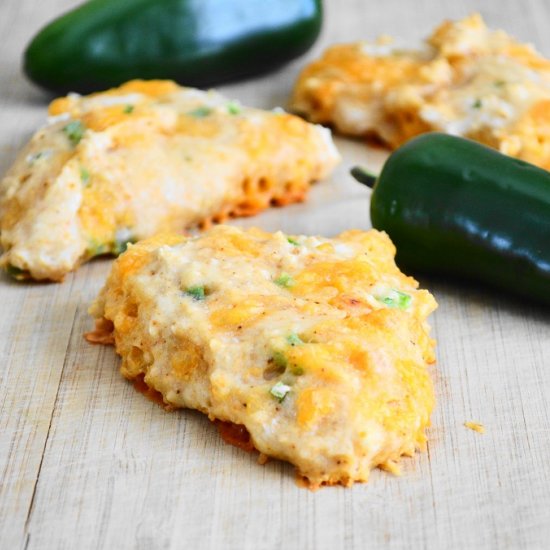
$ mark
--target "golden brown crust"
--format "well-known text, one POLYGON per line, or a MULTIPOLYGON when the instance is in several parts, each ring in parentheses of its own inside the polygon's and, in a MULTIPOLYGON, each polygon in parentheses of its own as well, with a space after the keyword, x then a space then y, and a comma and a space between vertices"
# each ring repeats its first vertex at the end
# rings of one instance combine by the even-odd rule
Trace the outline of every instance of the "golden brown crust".
POLYGON ((245 426, 216 419, 213 421, 216 426, 221 437, 226 443, 250 453, 256 450, 249 433, 245 426))
POLYGON ((208 230, 212 225, 225 223, 228 219, 240 217, 251 217, 272 206, 283 207, 294 203, 305 202, 309 188, 304 188, 291 182, 286 185, 282 191, 278 190, 267 184, 265 178, 260 178, 258 181, 251 184, 249 179, 243 182, 243 191, 244 197, 234 204, 226 203, 214 214, 203 219, 199 225, 200 230, 208 230))
POLYGON ((90 343, 94 344, 111 345, 115 345, 114 334, 114 326, 113 322, 104 318, 96 319, 94 330, 84 334, 84 338, 90 343))

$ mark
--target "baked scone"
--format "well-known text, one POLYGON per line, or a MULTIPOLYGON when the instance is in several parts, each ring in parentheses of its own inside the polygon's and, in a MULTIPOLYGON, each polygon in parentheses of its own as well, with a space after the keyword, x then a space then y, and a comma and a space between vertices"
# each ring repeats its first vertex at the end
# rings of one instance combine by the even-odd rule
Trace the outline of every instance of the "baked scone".
POLYGON ((132 81, 118 88, 83 97, 74 94, 52 101, 49 124, 37 132, 20 154, 0 185, 0 214, 1 244, 4 250, 0 263, 18 278, 59 280, 85 260, 100 254, 120 252, 130 242, 164 231, 180 231, 232 216, 252 215, 272 204, 282 205, 303 200, 311 183, 329 174, 340 159, 328 131, 287 113, 246 108, 216 93, 181 87, 170 81, 132 81))
POLYGON ((89 311, 96 319, 96 331, 87 335, 90 342, 113 343, 122 359, 121 372, 126 378, 138 381, 161 395, 168 408, 190 407, 235 428, 232 435, 249 433, 250 442, 262 455, 290 461, 311 487, 368 480, 370 469, 377 466, 397 472, 397 460, 425 447, 427 428, 434 403, 434 392, 427 366, 434 361, 434 342, 429 336, 427 317, 437 305, 429 291, 419 290, 416 280, 401 273, 394 263, 395 248, 386 234, 375 231, 348 231, 333 239, 268 233, 256 229, 244 230, 224 225, 215 227, 197 237, 157 236, 132 246, 116 260, 104 288, 89 311))
POLYGON ((292 109, 304 115, 311 121, 331 125, 344 134, 377 138, 394 149, 415 135, 431 131, 439 131, 470 138, 495 148, 504 153, 550 169, 550 61, 542 57, 532 46, 519 43, 502 31, 488 29, 480 16, 475 14, 457 22, 446 21, 438 27, 420 50, 406 50, 397 45, 388 37, 383 37, 373 44, 364 42, 331 46, 322 57, 305 68, 296 85, 291 103, 292 109))

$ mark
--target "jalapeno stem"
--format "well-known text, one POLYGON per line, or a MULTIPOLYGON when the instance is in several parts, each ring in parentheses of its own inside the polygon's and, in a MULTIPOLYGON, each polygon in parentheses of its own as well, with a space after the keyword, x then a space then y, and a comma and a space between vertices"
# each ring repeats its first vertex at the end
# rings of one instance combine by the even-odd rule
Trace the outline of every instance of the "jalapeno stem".
POLYGON ((360 183, 372 189, 377 181, 377 176, 364 168, 359 166, 355 166, 350 171, 351 175, 360 183))

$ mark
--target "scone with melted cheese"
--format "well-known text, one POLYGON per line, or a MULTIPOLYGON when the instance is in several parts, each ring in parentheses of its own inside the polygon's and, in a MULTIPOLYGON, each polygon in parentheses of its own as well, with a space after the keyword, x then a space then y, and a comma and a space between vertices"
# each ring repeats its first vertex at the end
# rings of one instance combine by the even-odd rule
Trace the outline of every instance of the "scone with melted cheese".
POLYGON ((345 485, 368 480, 370 469, 377 466, 396 471, 398 458, 424 448, 435 395, 427 366, 434 361, 434 346, 426 319, 437 305, 432 295, 399 270, 394 263, 395 248, 386 234, 375 231, 348 231, 333 239, 268 233, 255 229, 244 231, 234 227, 217 226, 198 237, 158 236, 131 246, 114 263, 111 274, 90 312, 96 319, 96 331, 87 335, 91 342, 113 343, 122 359, 121 372, 129 380, 143 380, 151 390, 159 392, 169 408, 189 407, 249 432, 252 445, 264 455, 290 461, 311 486, 340 483, 345 485))
POLYGON ((82 262, 98 254, 118 253, 131 241, 142 239, 161 231, 178 231, 224 219, 228 216, 252 215, 272 204, 282 205, 303 200, 311 183, 329 174, 339 159, 328 131, 287 113, 246 108, 213 91, 207 92, 181 87, 170 81, 132 81, 118 88, 84 97, 72 95, 55 100, 48 109, 51 117, 48 125, 37 132, 20 154, 0 185, 0 214, 1 244, 4 250, 0 263, 19 278, 59 280, 82 262))
POLYGON ((333 46, 303 71, 296 85, 291 105, 294 110, 306 115, 311 121, 330 124, 344 134, 376 137, 392 148, 397 147, 415 135, 430 131, 440 131, 473 139, 495 148, 504 153, 550 169, 550 62, 539 54, 529 45, 519 43, 504 32, 488 29, 479 15, 475 14, 457 22, 446 21, 436 30, 419 51, 401 49, 387 36, 373 44, 364 42, 333 46))

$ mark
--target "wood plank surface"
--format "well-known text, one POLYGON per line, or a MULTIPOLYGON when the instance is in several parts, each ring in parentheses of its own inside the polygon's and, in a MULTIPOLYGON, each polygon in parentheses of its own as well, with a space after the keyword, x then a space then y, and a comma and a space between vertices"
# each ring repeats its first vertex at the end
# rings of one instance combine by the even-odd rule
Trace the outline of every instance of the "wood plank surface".
MULTIPOLYGON (((434 334, 438 341, 438 365, 434 371, 438 400, 430 432, 429 452, 404 461, 403 477, 375 471, 368 484, 310 492, 296 486, 291 466, 273 461, 262 467, 250 455, 224 444, 211 424, 201 414, 185 411, 168 414, 136 392, 118 373, 118 361, 111 349, 85 344, 81 334, 92 326, 86 308, 101 286, 110 266, 109 259, 88 264, 61 284, 16 284, 0 276, 0 548, 230 549, 501 548, 548 548, 550 544, 550 312, 482 289, 435 279, 421 281, 437 296, 440 306, 433 318, 434 334), (484 436, 464 428, 464 421, 480 421, 487 427, 484 436)), ((459 18, 475 10, 481 12, 492 27, 501 27, 550 55, 549 0, 433 0, 368 2, 363 0, 326 0, 326 21, 321 39, 308 55, 271 75, 222 88, 225 93, 252 105, 271 108, 285 103, 300 67, 330 43, 391 34, 408 41, 420 39, 445 17, 459 18)), ((26 81, 20 71, 21 52, 33 33, 50 18, 75 4, 72 0, 2 0, 0 7, 0 35, 3 39, 0 61, 0 172, 4 173, 29 135, 44 121, 48 96, 26 81)), ((357 161, 377 170, 385 157, 384 151, 368 149, 360 142, 337 138, 344 161, 331 179, 316 186, 307 204, 274 210, 235 224, 330 235, 351 227, 368 229, 368 191, 353 182, 347 171, 357 161)))

